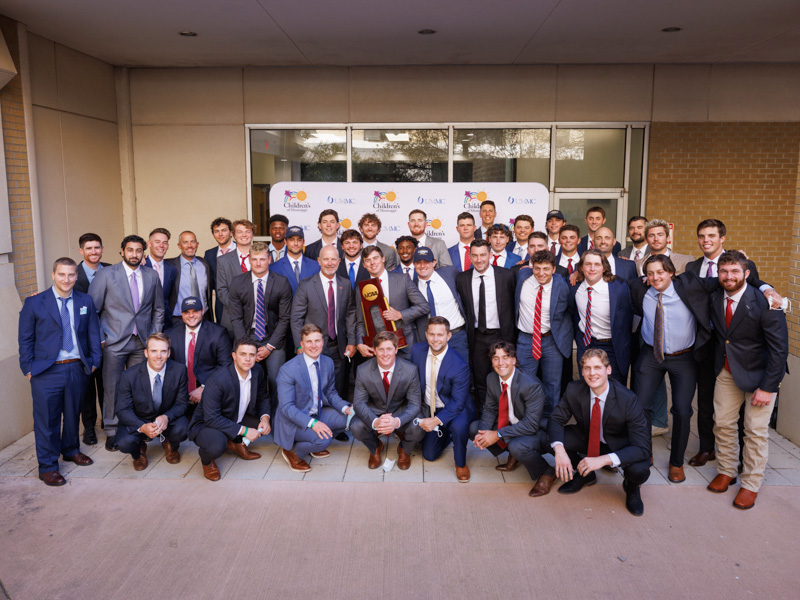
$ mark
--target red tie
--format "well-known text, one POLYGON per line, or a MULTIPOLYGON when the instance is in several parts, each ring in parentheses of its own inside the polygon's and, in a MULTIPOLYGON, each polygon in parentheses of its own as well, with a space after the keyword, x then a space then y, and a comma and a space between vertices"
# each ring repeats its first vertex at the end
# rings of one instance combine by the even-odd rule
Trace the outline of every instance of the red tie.
POLYGON ((600 444, 601 416, 600 399, 596 397, 591 413, 589 437, 587 455, 589 457, 595 457, 599 456, 600 444))
POLYGON ((573 270, 572 259, 570 258, 568 258, 568 263, 567 270, 570 275, 573 273, 574 269, 573 270))
POLYGON ((550 252, 554 254, 556 254, 556 246, 555 242, 551 242, 550 252))
POLYGON ((196 344, 196 332, 190 332, 191 338, 188 346, 187 359, 188 387, 189 393, 193 392, 197 386, 196 378, 193 371, 194 361, 194 356, 196 344))
POLYGON ((592 288, 588 286, 587 291, 587 296, 588 296, 586 308, 585 324, 583 340, 585 348, 588 348, 591 341, 592 332, 591 327, 591 314, 592 298, 591 294, 592 292, 592 288))
POLYGON ((494 255, 493 266, 497 266, 497 262, 500 257, 500 255, 496 254, 494 255))
MULTIPOLYGON (((733 315, 732 306, 733 302, 733 298, 726 298, 727 303, 725 316, 726 326, 726 334, 728 329, 729 330, 733 315)), ((727 356, 726 354, 724 366, 730 373, 730 369, 727 356)))
POLYGON ((594 246, 593 241, 591 238, 589 241, 589 248, 587 249, 594 249, 594 246))
POLYGON ((543 286, 540 285, 536 300, 534 318, 532 337, 532 355, 534 359, 538 360, 542 357, 541 346, 541 318, 542 308, 543 286))
POLYGON ((244 273, 248 272, 248 269, 245 263, 245 259, 249 258, 249 253, 246 255, 242 255, 242 259, 241 264, 242 273, 244 273))
POLYGON ((383 383, 386 395, 388 396, 390 385, 389 378, 388 380, 389 371, 384 371, 383 374, 383 383))
MULTIPOLYGON (((508 388, 508 384, 501 381, 502 391, 499 401, 498 424, 498 430, 509 425, 510 424, 509 417, 509 404, 507 388, 508 388)), ((497 443, 504 450, 507 446, 507 442, 501 439, 499 439, 497 443)))
POLYGON ((465 254, 464 265, 464 271, 468 270, 472 267, 471 263, 470 254, 470 247, 468 246, 464 246, 465 250, 466 250, 465 254))

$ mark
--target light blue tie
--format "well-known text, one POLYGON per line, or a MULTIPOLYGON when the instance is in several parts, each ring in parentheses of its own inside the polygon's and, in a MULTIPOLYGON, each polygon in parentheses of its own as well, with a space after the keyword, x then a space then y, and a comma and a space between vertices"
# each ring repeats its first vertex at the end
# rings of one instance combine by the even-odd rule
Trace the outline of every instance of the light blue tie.
POLYGON ((316 369, 317 375, 317 396, 315 402, 314 410, 313 414, 318 415, 321 409, 321 403, 320 399, 321 395, 321 379, 320 366, 318 361, 314 361, 314 365, 316 369))
POLYGON ((356 280, 356 276, 354 268, 354 263, 350 263, 349 272, 349 277, 351 285, 351 288, 354 289, 355 287, 356 280))
POLYGON ((162 382, 160 373, 156 375, 154 384, 153 389, 153 401, 154 407, 157 412, 159 411, 162 403, 162 382))
POLYGON ((71 352, 74 348, 72 338, 72 331, 69 311, 67 307, 67 303, 71 298, 60 298, 61 302, 61 314, 60 312, 62 329, 62 349, 67 352, 71 352))

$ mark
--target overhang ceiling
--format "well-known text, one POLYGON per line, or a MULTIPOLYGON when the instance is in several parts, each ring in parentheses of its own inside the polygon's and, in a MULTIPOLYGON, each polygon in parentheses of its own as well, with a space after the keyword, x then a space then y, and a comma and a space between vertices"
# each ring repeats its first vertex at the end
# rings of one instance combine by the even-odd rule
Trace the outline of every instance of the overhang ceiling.
POLYGON ((338 2, 319 0, 0 0, 0 13, 26 24, 29 31, 117 66, 167 66, 426 65, 800 62, 800 1, 796 0, 494 0, 347 0, 338 2), (179 31, 197 31, 197 37, 180 37, 179 31), (662 33, 666 27, 681 27, 678 33, 662 33), (421 29, 437 30, 435 35, 418 35, 421 29))

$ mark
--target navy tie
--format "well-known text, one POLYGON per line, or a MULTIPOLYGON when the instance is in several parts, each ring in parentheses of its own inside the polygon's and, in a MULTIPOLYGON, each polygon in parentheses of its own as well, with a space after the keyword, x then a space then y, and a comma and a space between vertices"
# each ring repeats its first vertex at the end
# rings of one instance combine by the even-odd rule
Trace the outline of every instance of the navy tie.
POLYGON ((157 412, 159 411, 162 403, 162 382, 160 373, 156 375, 154 384, 153 389, 153 403, 154 407, 157 412))
POLYGON ((355 287, 356 279, 356 275, 354 267, 354 263, 350 263, 349 272, 349 279, 351 284, 351 288, 354 289, 355 287))
POLYGON ((314 412, 315 415, 318 414, 321 409, 321 403, 320 399, 321 395, 321 378, 319 361, 314 361, 314 365, 316 369, 317 375, 317 397, 315 401, 314 412))
POLYGON ((62 347, 64 351, 69 352, 73 351, 72 331, 69 311, 67 307, 67 303, 71 298, 60 298, 62 304, 61 309, 62 340, 62 347))
POLYGON ((430 280, 426 281, 427 287, 426 293, 428 302, 430 306, 430 316, 432 317, 436 316, 436 309, 434 299, 431 288, 430 284, 432 284, 430 280))

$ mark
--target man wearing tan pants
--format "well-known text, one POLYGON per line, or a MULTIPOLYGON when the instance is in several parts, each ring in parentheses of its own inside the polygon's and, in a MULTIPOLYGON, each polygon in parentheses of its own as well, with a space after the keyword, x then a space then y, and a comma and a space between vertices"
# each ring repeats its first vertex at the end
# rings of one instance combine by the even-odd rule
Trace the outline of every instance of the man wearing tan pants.
POLYGON ((715 291, 711 296, 711 317, 718 340, 715 368, 717 374, 714 394, 715 434, 717 445, 718 474, 707 488, 714 492, 723 493, 736 481, 739 448, 737 423, 741 404, 745 402, 744 419, 744 447, 740 489, 733 503, 735 507, 742 509, 752 508, 763 479, 767 462, 769 421, 780 384, 785 372, 788 353, 788 334, 785 315, 781 310, 770 310, 769 303, 758 290, 745 282, 749 274, 747 258, 736 250, 722 253, 717 263, 720 283, 723 289, 715 291))

